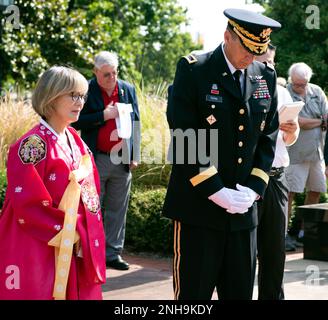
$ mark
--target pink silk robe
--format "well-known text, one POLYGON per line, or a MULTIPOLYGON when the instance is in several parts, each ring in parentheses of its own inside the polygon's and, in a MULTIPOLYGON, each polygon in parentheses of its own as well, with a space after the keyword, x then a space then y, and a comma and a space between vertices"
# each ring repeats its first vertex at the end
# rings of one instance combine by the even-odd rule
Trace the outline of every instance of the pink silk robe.
MULTIPOLYGON (((77 169, 82 156, 88 153, 88 149, 73 128, 68 128, 70 144, 74 152, 42 123, 35 127, 17 141, 10 149, 7 168, 8 186, 4 205, 0 214, 0 299, 53 299, 52 295, 55 276, 55 262, 54 247, 47 244, 62 228, 64 220, 64 212, 57 209, 64 192, 69 182, 68 178, 71 171, 77 169)), ((81 197, 78 212, 76 229, 80 236, 80 242, 82 250, 82 257, 73 253, 66 293, 66 299, 102 299, 101 286, 106 280, 105 251, 105 239, 98 194, 100 190, 98 174, 92 156, 93 172, 81 182, 81 197)))

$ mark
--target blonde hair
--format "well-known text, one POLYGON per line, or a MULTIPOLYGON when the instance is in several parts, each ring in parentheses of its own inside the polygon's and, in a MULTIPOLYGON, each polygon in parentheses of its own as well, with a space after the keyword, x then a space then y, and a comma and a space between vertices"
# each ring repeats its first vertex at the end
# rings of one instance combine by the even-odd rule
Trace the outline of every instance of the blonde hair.
POLYGON ((86 93, 88 89, 88 83, 84 76, 74 69, 68 67, 60 66, 53 66, 44 72, 39 79, 37 83, 34 91, 32 97, 32 106, 35 111, 43 118, 48 119, 51 113, 54 108, 53 102, 59 97, 72 92, 78 91, 82 91, 86 93))

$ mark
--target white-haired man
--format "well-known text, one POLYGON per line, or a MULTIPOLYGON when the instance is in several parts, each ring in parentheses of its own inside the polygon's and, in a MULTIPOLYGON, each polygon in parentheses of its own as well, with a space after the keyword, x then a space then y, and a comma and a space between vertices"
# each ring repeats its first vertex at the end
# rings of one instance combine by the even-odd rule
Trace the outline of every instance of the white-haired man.
POLYGON ((81 136, 95 156, 101 184, 101 199, 103 211, 106 237, 106 260, 107 266, 120 270, 129 270, 129 264, 121 258, 121 254, 124 246, 126 214, 129 200, 131 181, 131 170, 137 166, 140 159, 140 118, 135 88, 128 82, 118 79, 118 57, 114 52, 102 51, 95 58, 93 71, 96 76, 89 81, 88 98, 78 120, 73 126, 77 129, 81 129, 81 136), (120 113, 116 104, 120 102, 120 113))
MULTIPOLYGON (((304 101, 305 104, 299 115, 300 134, 296 143, 289 147, 290 165, 286 171, 286 175, 290 190, 289 197, 289 220, 291 216, 292 203, 295 193, 303 193, 305 186, 307 191, 305 200, 305 204, 314 204, 319 202, 320 192, 326 192, 325 164, 323 158, 324 138, 326 127, 326 119, 328 111, 327 99, 322 89, 317 85, 309 83, 313 73, 312 70, 307 64, 302 62, 294 63, 289 69, 289 83, 287 87, 294 101, 304 101)), ((298 238, 303 238, 303 230, 299 230, 298 238)))

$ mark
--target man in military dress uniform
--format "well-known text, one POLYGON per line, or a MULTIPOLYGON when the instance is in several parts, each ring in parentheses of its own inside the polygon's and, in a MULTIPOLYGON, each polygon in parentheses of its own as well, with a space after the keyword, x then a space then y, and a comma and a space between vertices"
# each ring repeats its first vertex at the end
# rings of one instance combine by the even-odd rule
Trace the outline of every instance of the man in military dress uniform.
POLYGON ((256 201, 263 196, 269 179, 268 174, 272 164, 278 128, 276 77, 274 69, 254 61, 254 56, 264 54, 270 41, 270 31, 281 27, 279 23, 265 16, 245 10, 228 9, 223 12, 229 18, 227 29, 224 34, 224 43, 212 52, 184 57, 178 62, 174 83, 170 90, 167 114, 172 136, 171 147, 173 159, 172 171, 163 210, 164 215, 174 220, 174 255, 173 282, 175 299, 211 299, 215 286, 220 299, 251 299, 252 295, 256 261, 256 228, 257 222, 256 201))

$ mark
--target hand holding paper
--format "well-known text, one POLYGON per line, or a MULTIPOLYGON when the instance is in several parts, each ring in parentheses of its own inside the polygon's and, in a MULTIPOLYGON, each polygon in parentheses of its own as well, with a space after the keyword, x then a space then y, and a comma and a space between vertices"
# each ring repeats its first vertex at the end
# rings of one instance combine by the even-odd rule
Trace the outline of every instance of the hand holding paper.
POLYGON ((298 128, 298 124, 297 121, 289 120, 291 121, 285 122, 280 124, 279 129, 283 131, 283 132, 287 134, 291 134, 296 132, 298 128))

